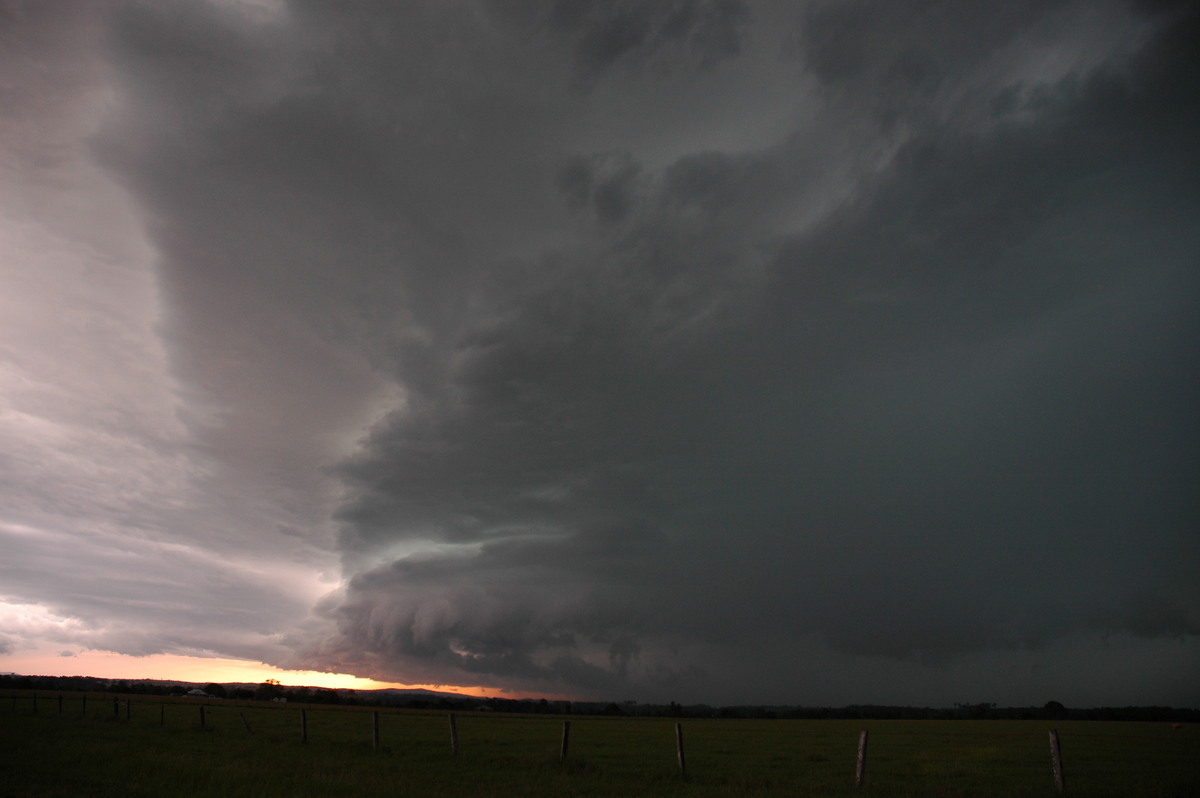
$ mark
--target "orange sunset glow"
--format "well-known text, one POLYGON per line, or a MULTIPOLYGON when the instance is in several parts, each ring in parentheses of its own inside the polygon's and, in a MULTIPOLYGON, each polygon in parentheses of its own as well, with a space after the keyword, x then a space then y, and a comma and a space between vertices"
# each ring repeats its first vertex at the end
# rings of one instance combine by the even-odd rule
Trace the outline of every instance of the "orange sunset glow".
POLYGON ((230 658, 159 654, 138 657, 103 651, 89 651, 69 656, 40 652, 0 657, 0 671, 29 675, 62 676, 78 675, 109 679, 131 680, 142 679, 170 680, 201 683, 261 683, 268 679, 275 679, 285 686, 364 690, 385 689, 424 689, 510 699, 554 697, 543 694, 524 693, 479 686, 386 682, 344 674, 315 671, 282 669, 263 663, 230 658))

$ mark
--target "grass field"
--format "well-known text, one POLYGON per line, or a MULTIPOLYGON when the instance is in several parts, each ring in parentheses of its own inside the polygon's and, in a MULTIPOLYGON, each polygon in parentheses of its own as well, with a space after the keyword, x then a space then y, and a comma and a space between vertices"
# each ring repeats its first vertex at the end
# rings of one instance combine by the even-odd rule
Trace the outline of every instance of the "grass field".
POLYGON ((447 713, 380 710, 380 748, 374 748, 371 708, 305 707, 307 742, 301 741, 301 706, 132 696, 114 712, 112 696, 89 695, 85 716, 80 694, 65 694, 60 715, 58 696, 41 696, 35 713, 31 694, 0 696, 0 796, 613 796, 834 795, 907 796, 1056 796, 1050 765, 1048 729, 1059 729, 1069 796, 1200 796, 1200 728, 1163 723, 1007 721, 682 720, 687 768, 684 779, 677 766, 674 720, 456 713, 459 753, 452 755, 447 713), (866 784, 855 790, 854 773, 860 728, 870 731, 866 784), (563 720, 572 722, 567 762, 559 761, 563 720))

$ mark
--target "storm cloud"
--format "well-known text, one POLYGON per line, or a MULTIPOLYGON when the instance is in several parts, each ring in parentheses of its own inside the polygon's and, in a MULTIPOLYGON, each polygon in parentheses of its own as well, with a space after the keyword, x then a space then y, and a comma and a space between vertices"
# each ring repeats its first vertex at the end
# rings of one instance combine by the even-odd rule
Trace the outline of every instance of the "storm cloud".
MULTIPOLYGON (((0 599, 76 620, 53 639, 127 652, 199 650, 384 679, 615 699, 748 702, 1194 703, 1198 652, 1200 325, 1197 14, 1185 3, 889 3, 251 2, 4 4, 5 41, 26 42, 0 64, 21 120, 5 124, 4 279, 32 312, 7 318, 6 373, 0 599)), ((0 627, 10 652, 35 633, 0 627)))

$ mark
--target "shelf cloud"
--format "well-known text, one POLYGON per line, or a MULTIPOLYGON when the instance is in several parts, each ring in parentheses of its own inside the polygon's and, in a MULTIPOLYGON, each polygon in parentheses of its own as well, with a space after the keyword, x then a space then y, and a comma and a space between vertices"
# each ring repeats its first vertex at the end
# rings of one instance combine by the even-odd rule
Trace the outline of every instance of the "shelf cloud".
POLYGON ((466 685, 592 698, 728 703, 946 703, 1195 704, 1200 651, 1198 358, 1200 354, 1198 21, 1187 2, 1013 2, 996 5, 855 2, 347 2, 47 3, 0 1, 0 332, 0 656, 44 645, 69 652, 198 653, 410 683, 466 685))

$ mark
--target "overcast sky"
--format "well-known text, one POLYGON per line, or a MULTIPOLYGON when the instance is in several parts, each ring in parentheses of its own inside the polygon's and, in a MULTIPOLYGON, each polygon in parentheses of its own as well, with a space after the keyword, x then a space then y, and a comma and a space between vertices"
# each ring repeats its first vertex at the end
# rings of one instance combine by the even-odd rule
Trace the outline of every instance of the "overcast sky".
POLYGON ((1200 705, 1200 32, 1193 3, 1097 0, 743 2, 739 0, 428 0, 0 0, 0 670, 30 651, 54 651, 65 673, 85 673, 91 653, 198 655, 422 683, 601 699, 722 703, 1200 705))

